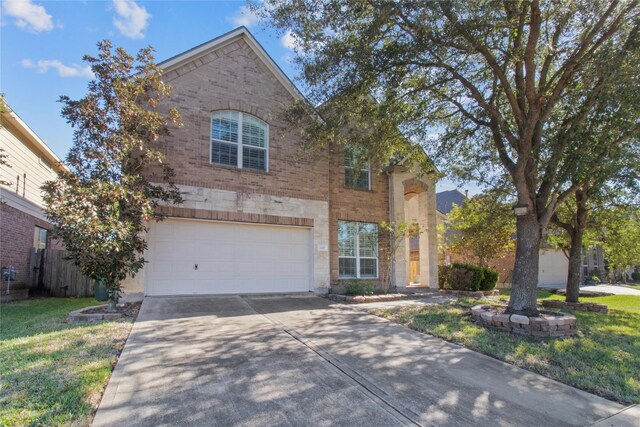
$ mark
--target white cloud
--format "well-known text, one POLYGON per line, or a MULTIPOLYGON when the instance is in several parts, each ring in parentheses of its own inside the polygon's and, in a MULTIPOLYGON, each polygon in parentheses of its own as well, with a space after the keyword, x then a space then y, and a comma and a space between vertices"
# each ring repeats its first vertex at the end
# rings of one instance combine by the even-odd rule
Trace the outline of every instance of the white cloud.
POLYGON ((296 50, 298 47, 298 42, 295 36, 293 35, 292 30, 288 29, 285 33, 281 39, 281 43, 284 48, 291 50, 296 50))
POLYGON ((35 62, 29 59, 23 59, 21 63, 24 68, 36 69, 38 73, 44 74, 50 69, 55 69, 60 77, 80 77, 93 78, 94 75, 89 66, 81 66, 73 63, 71 66, 65 65, 60 60, 39 60, 35 62))
POLYGON ((250 8, 246 6, 242 6, 234 15, 228 18, 228 20, 237 26, 244 26, 248 28, 252 27, 259 23, 260 17, 255 14, 250 8))
POLYGON ((3 4, 3 11, 7 16, 11 16, 15 18, 16 25, 20 28, 36 33, 53 30, 54 26, 52 20, 52 16, 48 14, 43 6, 33 4, 31 0, 6 0, 2 2, 3 4))
POLYGON ((114 19, 114 24, 121 34, 129 38, 136 39, 144 38, 144 31, 147 27, 151 16, 144 7, 139 6, 134 0, 113 0, 115 11, 118 17, 114 19))

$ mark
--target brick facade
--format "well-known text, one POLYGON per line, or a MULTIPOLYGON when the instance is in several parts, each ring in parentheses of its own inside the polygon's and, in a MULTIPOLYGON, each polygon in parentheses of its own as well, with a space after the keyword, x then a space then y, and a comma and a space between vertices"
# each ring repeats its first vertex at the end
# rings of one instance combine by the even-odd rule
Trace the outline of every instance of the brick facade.
MULTIPOLYGON (((373 164, 370 190, 351 189, 345 185, 344 151, 342 146, 328 146, 315 149, 313 153, 305 152, 297 131, 291 131, 281 114, 298 98, 293 87, 287 83, 255 44, 245 30, 235 30, 236 36, 224 35, 218 45, 205 45, 159 64, 165 69, 164 81, 173 87, 173 95, 158 108, 166 112, 171 107, 178 108, 184 126, 171 130, 171 135, 158 141, 157 148, 166 154, 166 161, 175 171, 174 181, 179 187, 185 200, 183 206, 163 207, 163 213, 171 217, 313 227, 313 291, 325 293, 333 285, 340 285, 338 263, 338 221, 379 223, 390 218, 389 177, 373 164), (268 124, 268 171, 264 172, 211 164, 211 113, 221 110, 238 111, 255 116, 268 124)), ((379 254, 379 276, 388 268, 379 254)), ((142 278, 132 288, 142 292, 142 278)), ((157 174, 151 169, 148 176, 157 182, 157 174)), ((379 248, 388 244, 380 237, 379 248)))
POLYGON ((328 200, 329 176, 328 159, 324 150, 311 157, 301 154, 299 140, 296 135, 286 130, 287 125, 278 115, 295 100, 257 56, 253 50, 242 38, 230 44, 165 74, 164 78, 173 88, 173 95, 163 107, 174 106, 180 111, 184 127, 172 130, 171 136, 162 139, 159 147, 167 156, 166 161, 176 172, 175 183, 183 185, 210 188, 247 193, 255 193, 314 200, 328 200), (268 172, 240 169, 210 164, 211 113, 218 110, 236 110, 256 116, 269 125, 268 172))
MULTIPOLYGON (((372 166, 370 190, 355 189, 345 186, 344 147, 340 146, 332 146, 330 152, 330 183, 329 187, 330 213, 330 257, 331 279, 332 285, 339 285, 338 252, 338 221, 352 221, 374 223, 379 223, 384 220, 389 221, 389 183, 388 176, 382 172, 377 172, 381 169, 372 166)), ((383 257, 379 256, 379 274, 386 268, 383 257)), ((379 241, 379 247, 386 242, 379 241)), ((374 281, 379 285, 379 280, 374 281)))
MULTIPOLYGON (((45 221, 28 214, 10 206, 5 203, 0 203, 0 234, 2 238, 0 250, 0 266, 4 268, 11 264, 17 271, 16 281, 11 283, 13 288, 26 287, 29 274, 28 267, 30 253, 33 247, 34 239, 34 231, 36 226, 47 229, 51 229, 51 225, 45 221)), ((2 280, 2 289, 6 289, 4 280, 2 280)))

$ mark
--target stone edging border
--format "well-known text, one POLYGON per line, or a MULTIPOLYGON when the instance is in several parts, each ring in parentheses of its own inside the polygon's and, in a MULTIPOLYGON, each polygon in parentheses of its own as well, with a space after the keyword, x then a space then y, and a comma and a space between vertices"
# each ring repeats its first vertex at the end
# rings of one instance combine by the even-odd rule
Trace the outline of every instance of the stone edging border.
POLYGON ((437 292, 457 296, 464 296, 476 298, 480 298, 486 296, 490 296, 499 295, 499 290, 495 289, 482 291, 471 291, 459 290, 443 289, 439 289, 437 292))
POLYGON ((405 294, 395 293, 393 294, 386 294, 366 296, 354 296, 338 294, 328 294, 327 297, 330 300, 350 304, 356 304, 374 302, 384 302, 411 299, 418 299, 435 295, 432 293, 423 293, 405 294))
POLYGON ((67 316, 67 322, 71 323, 86 322, 92 322, 104 320, 115 320, 119 319, 123 317, 123 313, 84 313, 84 311, 91 309, 106 307, 108 305, 104 304, 95 306, 85 307, 81 309, 73 311, 67 316))
POLYGON ((577 326, 576 317, 572 315, 558 312, 548 311, 542 312, 548 315, 544 317, 529 317, 524 315, 510 314, 500 314, 489 311, 492 306, 483 304, 472 307, 471 312, 472 316, 475 321, 484 326, 524 335, 528 335, 541 338, 548 337, 562 337, 571 336, 577 333, 577 326))
POLYGON ((604 314, 608 314, 608 308, 605 304, 589 303, 569 303, 564 301, 550 300, 542 300, 541 305, 546 308, 556 308, 560 309, 580 311, 591 312, 596 312, 604 314))

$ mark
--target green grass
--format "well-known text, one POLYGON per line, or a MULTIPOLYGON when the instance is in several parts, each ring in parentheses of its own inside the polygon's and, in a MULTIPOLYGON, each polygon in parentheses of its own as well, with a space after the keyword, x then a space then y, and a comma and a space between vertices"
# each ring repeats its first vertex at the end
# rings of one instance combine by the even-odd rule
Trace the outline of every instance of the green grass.
MULTIPOLYGON (((406 308, 390 310, 377 310, 372 313, 382 316, 416 330, 431 334, 481 352, 520 367, 549 377, 564 383, 624 404, 640 403, 640 297, 620 296, 587 298, 588 300, 608 304, 610 310, 608 315, 577 311, 572 313, 577 317, 579 334, 575 337, 540 340, 485 328, 470 321, 470 307, 478 304, 478 300, 464 299, 454 302, 417 308, 406 308)), ((542 298, 557 297, 548 292, 540 294, 542 298)), ((509 297, 501 296, 502 301, 509 297)))
POLYGON ((108 380, 117 357, 129 333, 132 324, 130 319, 114 322, 68 324, 63 321, 69 312, 79 308, 98 304, 93 298, 72 299, 47 298, 2 304, 0 311, 0 426, 43 425, 89 425, 108 380))
POLYGON ((640 290, 640 285, 628 285, 628 287, 638 290, 640 290))
MULTIPOLYGON (((603 304, 608 306, 609 310, 619 310, 631 313, 636 313, 640 314, 640 296, 616 295, 612 295, 610 296, 602 296, 582 297, 578 298, 580 302, 586 302, 603 304)), ((547 299, 559 300, 563 301, 565 297, 560 295, 556 295, 549 291, 545 290, 538 290, 538 300, 547 299)), ((505 302, 508 301, 510 290, 500 290, 500 299, 505 302)))

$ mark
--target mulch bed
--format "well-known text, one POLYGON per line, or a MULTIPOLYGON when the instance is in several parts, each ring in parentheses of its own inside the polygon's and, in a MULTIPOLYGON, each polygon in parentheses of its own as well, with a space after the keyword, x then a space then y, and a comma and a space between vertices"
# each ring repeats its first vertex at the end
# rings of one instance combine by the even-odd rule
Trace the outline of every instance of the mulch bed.
MULTIPOLYGON (((141 306, 141 302, 137 302, 131 303, 118 304, 116 311, 117 313, 121 313, 123 317, 131 318, 135 319, 137 316, 141 306)), ((83 311, 84 314, 95 314, 112 313, 107 310, 107 305, 104 306, 94 307, 83 311)))
POLYGON ((126 303, 118 305, 115 312, 111 312, 107 311, 107 305, 95 306, 77 310, 70 313, 67 318, 67 322, 73 323, 78 322, 93 322, 107 320, 117 320, 123 318, 130 318, 135 319, 137 316, 141 306, 141 302, 136 302, 134 303, 126 303))

